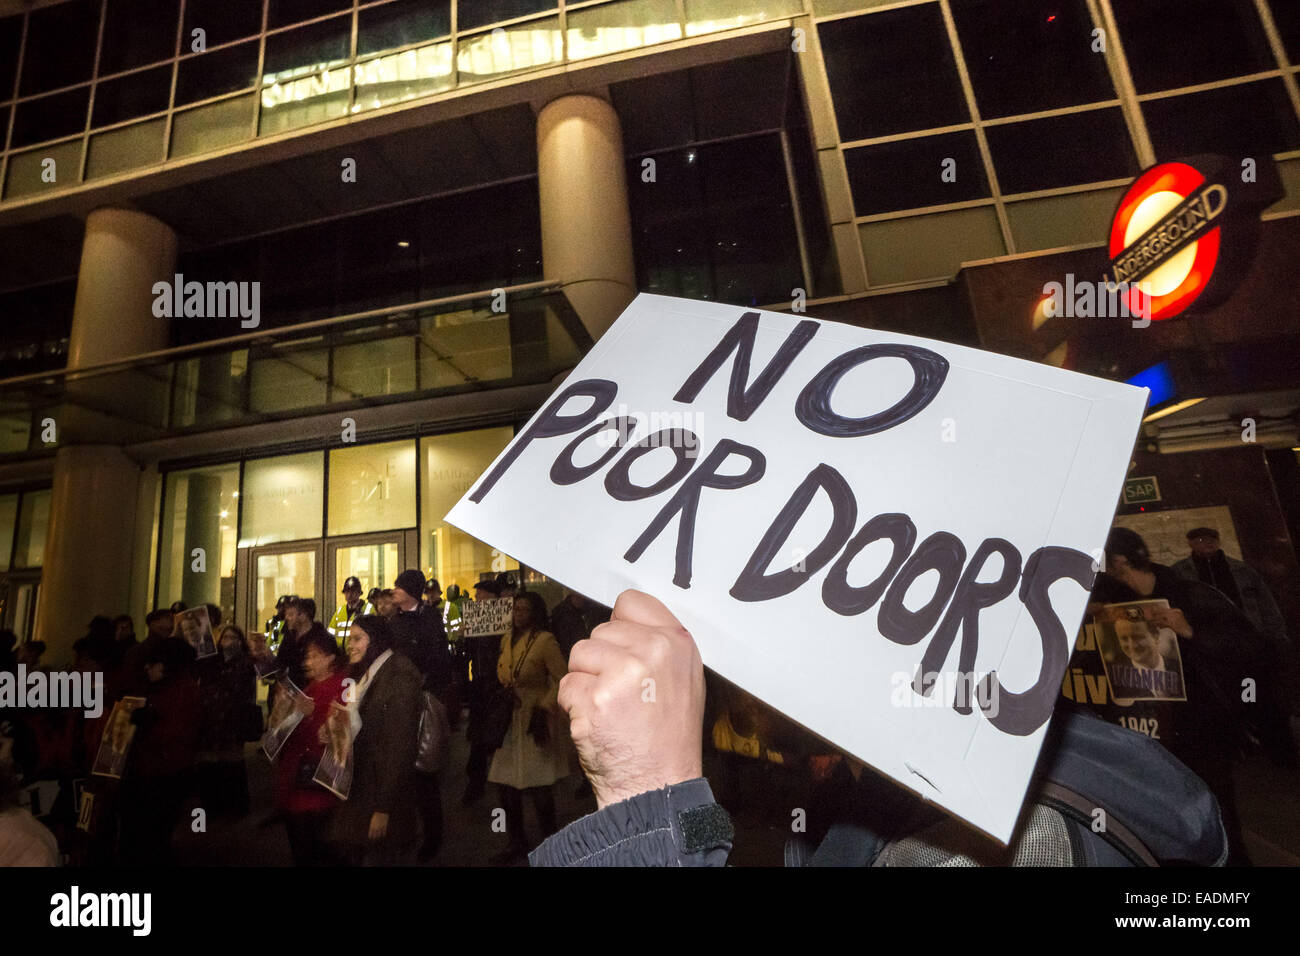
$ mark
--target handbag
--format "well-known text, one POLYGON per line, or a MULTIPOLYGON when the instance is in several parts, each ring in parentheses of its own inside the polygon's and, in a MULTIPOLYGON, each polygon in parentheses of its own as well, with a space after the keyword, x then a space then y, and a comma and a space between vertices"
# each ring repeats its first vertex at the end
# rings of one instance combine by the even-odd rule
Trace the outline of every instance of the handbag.
POLYGON ((447 759, 451 733, 446 709, 440 700, 429 691, 424 690, 417 742, 417 755, 415 766, 416 770, 426 773, 435 773, 441 770, 447 759))
MULTIPOLYGON (((483 740, 495 750, 502 746, 512 724, 514 712, 519 706, 521 702, 513 688, 498 684, 490 691, 484 709, 485 710, 483 740)), ((528 640, 523 653, 515 663, 512 669, 512 684, 517 681, 537 634, 534 630, 528 640)))
POLYGON ((539 747, 545 747, 551 738, 548 715, 545 709, 541 707, 535 707, 530 716, 527 732, 539 747))

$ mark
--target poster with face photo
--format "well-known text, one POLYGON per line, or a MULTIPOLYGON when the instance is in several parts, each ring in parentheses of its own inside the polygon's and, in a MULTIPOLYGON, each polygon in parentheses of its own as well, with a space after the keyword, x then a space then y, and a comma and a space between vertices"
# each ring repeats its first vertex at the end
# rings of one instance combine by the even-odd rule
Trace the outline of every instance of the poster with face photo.
POLYGON ((146 698, 127 696, 118 701, 114 706, 103 734, 92 771, 93 775, 121 778, 124 770, 128 752, 136 730, 136 725, 130 721, 133 711, 146 705, 146 698))
POLYGON ((206 606, 201 606, 178 613, 176 617, 176 634, 181 637, 194 648, 198 659, 214 656, 218 654, 206 606))
POLYGON ((314 705, 311 699, 290 680, 286 677, 281 677, 277 683, 278 688, 262 740, 263 749, 270 760, 274 761, 280 750, 306 713, 310 713, 314 705))
POLYGON ((333 702, 325 724, 326 736, 326 747, 312 779, 345 801, 348 797, 353 775, 353 741, 359 726, 359 719, 351 709, 333 702))
POLYGON ((1186 701, 1186 692, 1182 664, 1175 632, 1170 628, 1159 626, 1153 618, 1153 611, 1170 607, 1165 599, 1107 605, 1098 616, 1098 646, 1112 694, 1117 703, 1150 700, 1186 701))

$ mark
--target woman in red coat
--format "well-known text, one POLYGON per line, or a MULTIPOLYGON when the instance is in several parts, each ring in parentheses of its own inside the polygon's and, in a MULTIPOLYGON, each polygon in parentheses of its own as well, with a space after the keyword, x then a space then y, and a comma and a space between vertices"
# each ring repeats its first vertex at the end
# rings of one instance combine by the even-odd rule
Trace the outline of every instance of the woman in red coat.
POLYGON ((346 660, 331 637, 325 631, 312 632, 304 639, 303 664, 308 682, 304 692, 311 702, 302 702, 304 717, 284 744, 276 759, 275 802, 284 817, 295 866, 326 866, 337 863, 326 840, 332 815, 340 800, 312 779, 324 751, 322 733, 333 704, 345 704, 343 697, 346 660))

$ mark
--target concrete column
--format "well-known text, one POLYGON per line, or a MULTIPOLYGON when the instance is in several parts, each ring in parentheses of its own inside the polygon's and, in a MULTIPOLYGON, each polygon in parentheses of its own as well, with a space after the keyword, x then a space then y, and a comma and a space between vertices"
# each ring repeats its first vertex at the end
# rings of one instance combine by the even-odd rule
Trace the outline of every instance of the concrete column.
MULTIPOLYGON (((47 642, 50 661, 56 665, 71 659, 71 646, 94 614, 115 615, 126 611, 130 602, 140 468, 113 445, 62 445, 56 453, 50 511, 35 629, 37 639, 47 642)), ((99 364, 166 347, 168 339, 167 320, 153 316, 153 283, 172 280, 176 256, 176 235, 165 223, 140 212, 109 208, 93 211, 87 218, 69 346, 68 370, 99 364)), ((75 387, 96 388, 93 379, 75 387)))
POLYGON ((608 101, 590 94, 570 94, 552 101, 540 110, 537 121, 539 185, 544 278, 565 282, 565 292, 591 336, 598 339, 636 294, 636 279, 621 127, 616 111, 608 101))

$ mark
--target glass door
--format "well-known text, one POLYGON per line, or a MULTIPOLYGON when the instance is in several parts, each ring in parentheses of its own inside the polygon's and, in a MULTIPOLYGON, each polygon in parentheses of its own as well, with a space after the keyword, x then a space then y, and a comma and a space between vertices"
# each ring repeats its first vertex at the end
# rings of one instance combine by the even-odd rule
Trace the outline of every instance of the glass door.
POLYGON ((323 589, 321 551, 321 542, 299 542, 252 549, 250 558, 251 572, 250 618, 245 625, 250 632, 263 632, 266 628, 266 622, 274 616, 276 604, 279 597, 288 595, 311 598, 317 603, 317 620, 328 620, 322 617, 323 589))
POLYGON ((406 533, 398 531, 377 533, 328 539, 326 545, 328 594, 317 600, 320 611, 318 618, 324 622, 328 621, 342 601, 342 587, 347 578, 354 576, 360 579, 363 599, 374 588, 391 588, 397 576, 406 566, 406 533))

